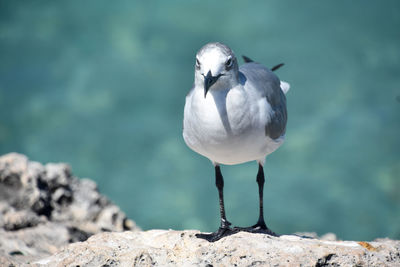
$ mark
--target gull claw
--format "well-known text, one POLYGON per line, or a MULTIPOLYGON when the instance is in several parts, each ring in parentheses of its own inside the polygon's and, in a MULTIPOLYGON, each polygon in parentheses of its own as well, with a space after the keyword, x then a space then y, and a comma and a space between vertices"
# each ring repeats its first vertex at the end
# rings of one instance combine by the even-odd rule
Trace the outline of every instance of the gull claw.
POLYGON ((196 237, 199 238, 204 239, 210 242, 214 242, 219 240, 224 237, 235 234, 235 233, 239 232, 238 230, 227 227, 220 227, 217 231, 209 234, 205 234, 201 233, 200 234, 196 234, 196 237))
POLYGON ((234 227, 233 230, 236 231, 240 232, 241 231, 252 233, 258 233, 265 234, 278 237, 276 236, 280 236, 278 235, 267 227, 265 223, 261 222, 260 224, 258 221, 258 223, 252 226, 248 227, 234 227))

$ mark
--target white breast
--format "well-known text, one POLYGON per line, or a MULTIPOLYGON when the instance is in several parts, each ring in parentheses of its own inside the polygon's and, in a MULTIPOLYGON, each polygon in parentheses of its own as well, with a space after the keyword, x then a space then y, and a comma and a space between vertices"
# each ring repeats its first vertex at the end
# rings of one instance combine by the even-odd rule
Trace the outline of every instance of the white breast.
POLYGON ((254 160, 263 160, 265 156, 275 150, 280 145, 265 136, 265 127, 266 123, 269 118, 270 107, 265 99, 257 99, 260 101, 254 101, 254 96, 250 95, 240 86, 227 90, 211 91, 204 99, 204 93, 200 90, 195 90, 187 97, 185 106, 184 117, 184 127, 183 136, 186 143, 191 149, 217 163, 224 164, 237 164, 254 160), (258 103, 252 105, 249 103, 258 103))

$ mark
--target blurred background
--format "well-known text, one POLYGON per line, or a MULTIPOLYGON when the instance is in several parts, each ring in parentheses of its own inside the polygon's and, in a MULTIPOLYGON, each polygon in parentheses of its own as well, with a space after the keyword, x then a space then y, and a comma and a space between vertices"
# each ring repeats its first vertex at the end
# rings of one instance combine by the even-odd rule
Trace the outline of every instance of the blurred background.
MULTIPOLYGON (((76 176, 92 178, 98 183, 100 191, 114 202, 144 229, 160 228, 214 230, 219 226, 218 198, 214 182, 214 171, 211 162, 187 148, 181 135, 184 100, 192 85, 196 51, 207 42, 218 41, 228 44, 238 56, 243 54, 270 67, 282 62, 286 65, 277 71, 278 76, 292 85, 287 97, 289 117, 285 144, 266 159, 265 214, 269 227, 280 234, 302 231, 334 232, 342 239, 370 240, 381 236, 400 239, 400 1, 232 1, 228 3, 209 1, 95 1, 0 1, 0 154, 14 151, 28 155, 31 160, 43 162, 69 162, 76 176)), ((258 213, 258 203, 255 162, 222 168, 225 182, 225 199, 228 219, 235 225, 246 226, 256 223, 258 213)))

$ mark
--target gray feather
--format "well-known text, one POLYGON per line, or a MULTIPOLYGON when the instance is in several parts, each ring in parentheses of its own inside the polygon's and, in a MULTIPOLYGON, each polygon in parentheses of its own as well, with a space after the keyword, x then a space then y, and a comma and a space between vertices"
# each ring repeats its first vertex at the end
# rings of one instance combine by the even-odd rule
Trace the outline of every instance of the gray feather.
POLYGON ((245 63, 255 62, 253 60, 246 56, 242 55, 242 57, 245 63))
POLYGON ((281 64, 276 65, 270 69, 272 70, 270 71, 274 71, 280 68, 285 64, 283 63, 279 63, 281 64))
POLYGON ((262 92, 265 96, 272 109, 271 120, 265 126, 265 135, 273 139, 276 139, 285 134, 287 118, 286 98, 283 92, 280 87, 280 81, 278 77, 270 70, 260 64, 256 63, 248 63, 240 66, 239 70, 245 77, 245 82, 244 86, 246 89, 246 83, 251 83, 262 92))
POLYGON ((231 49, 227 46, 223 44, 218 42, 213 42, 215 43, 209 43, 203 46, 197 53, 198 57, 199 56, 216 47, 218 47, 222 53, 228 56, 229 55, 234 55, 231 49))

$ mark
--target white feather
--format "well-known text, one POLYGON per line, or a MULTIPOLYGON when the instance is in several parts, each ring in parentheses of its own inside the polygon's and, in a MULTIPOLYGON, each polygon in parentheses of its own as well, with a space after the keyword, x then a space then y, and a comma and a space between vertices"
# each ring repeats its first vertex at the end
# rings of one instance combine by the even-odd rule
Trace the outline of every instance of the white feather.
POLYGON ((290 87, 290 84, 284 81, 280 81, 280 85, 281 89, 284 93, 285 94, 289 91, 290 87))

